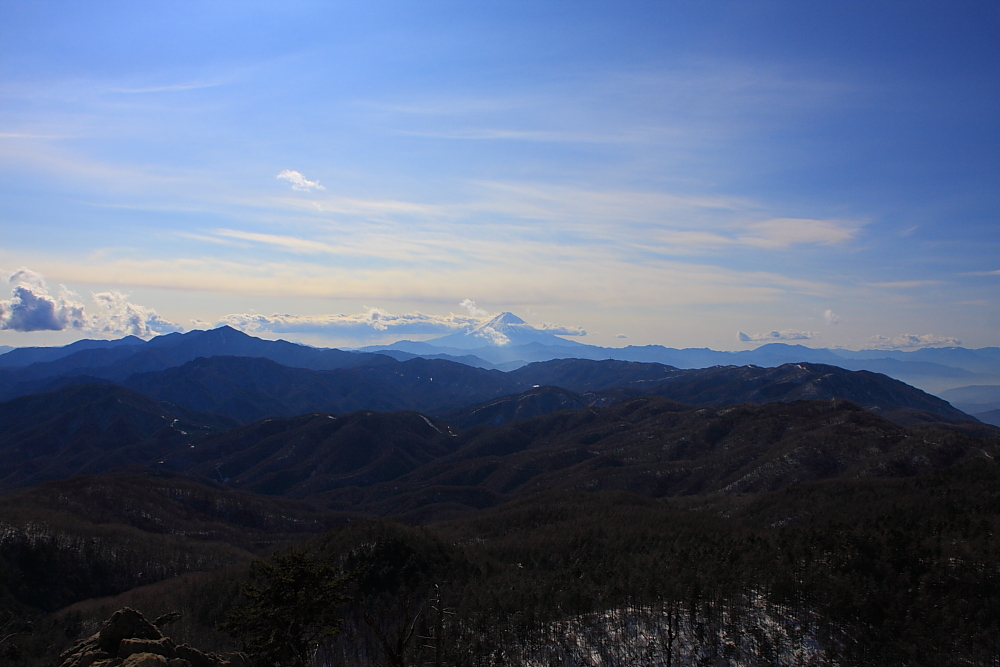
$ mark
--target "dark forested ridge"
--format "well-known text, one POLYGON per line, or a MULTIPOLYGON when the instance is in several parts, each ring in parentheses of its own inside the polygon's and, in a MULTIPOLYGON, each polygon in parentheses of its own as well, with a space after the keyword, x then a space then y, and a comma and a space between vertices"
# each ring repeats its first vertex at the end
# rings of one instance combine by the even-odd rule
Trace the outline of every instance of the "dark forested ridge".
POLYGON ((0 404, 0 491, 73 475, 98 472, 122 465, 151 462, 166 453, 185 446, 211 433, 232 428, 237 422, 224 416, 200 413, 165 401, 159 401, 118 386, 76 385, 55 393, 25 396, 0 404))
MULTIPOLYGON (((8 395, 50 393, 77 384, 112 383, 200 412, 222 414, 246 423, 265 417, 290 416, 316 411, 340 413, 364 409, 384 411, 411 410, 438 416, 450 415, 465 426, 503 421, 503 410, 469 411, 473 406, 550 385, 581 395, 585 405, 607 405, 632 395, 653 394, 694 405, 722 405, 746 402, 767 403, 799 400, 844 398, 901 423, 941 422, 976 425, 978 421, 940 399, 892 378, 867 371, 851 371, 820 364, 787 364, 776 368, 744 367, 719 367, 683 370, 652 363, 567 359, 533 363, 508 373, 469 366, 448 360, 415 358, 402 362, 379 356, 379 363, 323 370, 286 366, 263 357, 211 356, 194 359, 172 367, 121 376, 93 368, 27 381, 17 381, 0 372, 0 382, 9 384, 8 395)), ((538 414, 547 409, 561 409, 565 406, 536 398, 525 414, 538 414)))
MULTIPOLYGON (((52 394, 24 397, 0 406, 12 428, 0 438, 7 459, 0 465, 7 489, 81 473, 97 473, 127 464, 172 471, 261 493, 311 500, 328 507, 350 512, 430 515, 492 506, 523 495, 552 489, 625 490, 655 497, 723 492, 758 492, 825 477, 898 476, 918 474, 983 454, 986 439, 956 431, 949 423, 907 428, 841 399, 697 408, 656 396, 636 396, 608 405, 554 411, 570 393, 554 389, 532 391, 546 403, 538 416, 460 430, 442 420, 417 413, 362 410, 345 414, 311 413, 294 417, 275 417, 224 430, 225 418, 196 413, 113 386, 72 386, 52 394)), ((524 406, 524 398, 507 403, 524 406)))
POLYGON ((583 395, 573 391, 554 386, 538 386, 519 394, 504 396, 478 404, 464 407, 441 415, 442 419, 461 429, 482 425, 498 426, 513 421, 530 418, 559 411, 581 408, 601 403, 600 399, 594 395, 583 395))
POLYGON ((970 421, 969 417, 943 400, 883 375, 866 371, 848 371, 833 365, 795 363, 772 368, 748 367, 717 367, 676 372, 670 381, 658 385, 651 393, 698 405, 721 405, 745 402, 769 403, 799 400, 840 398, 877 411, 892 419, 906 423, 917 421, 934 421, 955 422, 970 421), (914 419, 907 416, 906 411, 929 413, 929 417, 914 419))
POLYGON ((217 479, 235 487, 267 494, 304 498, 342 487, 362 487, 395 479, 451 452, 458 446, 457 430, 442 422, 411 412, 379 413, 372 411, 362 411, 338 416, 316 413, 288 419, 272 418, 202 440, 196 447, 181 449, 163 458, 163 466, 198 476, 217 479))
POLYGON ((241 579, 264 585, 268 567, 250 564, 273 553, 294 555, 274 563, 315 563, 304 571, 345 574, 342 633, 317 645, 316 665, 382 665, 995 664, 999 659, 997 537, 1000 519, 1000 429, 978 422, 943 401, 885 376, 812 363, 682 370, 654 363, 562 359, 532 364, 504 373, 439 359, 370 357, 260 341, 229 330, 159 338, 157 344, 82 345, 62 356, 27 350, 0 372, 0 383, 30 391, 0 407, 0 644, 0 661, 13 665, 53 664, 59 651, 122 605, 138 606, 148 618, 181 610, 173 638, 226 652, 240 646, 217 627, 240 602, 241 579), (246 348, 247 356, 218 353, 246 348))
POLYGON ((976 438, 945 429, 907 429, 846 402, 811 401, 766 405, 745 404, 718 409, 694 408, 656 397, 638 397, 604 408, 591 408, 560 412, 495 427, 476 427, 456 436, 455 451, 393 480, 374 484, 367 489, 343 489, 323 494, 323 501, 332 507, 382 513, 427 515, 497 504, 516 497, 556 489, 597 491, 616 489, 653 497, 768 491, 807 481, 837 477, 892 477, 913 475, 949 465, 964 459, 991 456, 997 440, 976 438))

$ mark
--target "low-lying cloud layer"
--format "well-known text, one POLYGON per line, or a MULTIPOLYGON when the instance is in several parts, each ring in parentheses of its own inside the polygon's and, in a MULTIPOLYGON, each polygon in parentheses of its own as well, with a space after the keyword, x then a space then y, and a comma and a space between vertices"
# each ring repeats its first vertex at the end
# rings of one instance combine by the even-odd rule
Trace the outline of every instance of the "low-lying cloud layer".
MULTIPOLYGON (((491 332, 500 337, 504 335, 489 327, 481 328, 494 314, 479 307, 469 298, 457 304, 466 310, 468 314, 429 315, 420 312, 393 314, 379 308, 368 308, 364 313, 348 314, 298 315, 286 314, 232 314, 223 316, 215 326, 227 325, 247 333, 287 333, 320 334, 350 339, 367 340, 397 335, 443 335, 476 328, 478 336, 489 337, 491 332)), ((586 336, 587 332, 579 327, 570 327, 547 323, 531 325, 537 330, 561 336, 586 336)))
POLYGON ((587 336, 587 331, 580 327, 568 327, 554 324, 544 323, 539 323, 541 324, 532 325, 535 329, 559 336, 587 336))
POLYGON ((799 340, 809 340, 821 337, 818 332, 808 332, 792 330, 784 331, 773 331, 765 333, 755 334, 747 334, 743 332, 738 332, 738 339, 743 342, 775 342, 799 340))
POLYGON ((931 334, 918 335, 912 334, 904 334, 894 337, 890 337, 878 335, 871 338, 868 346, 875 349, 884 349, 888 350, 906 348, 943 347, 958 347, 962 344, 959 339, 952 337, 939 336, 931 334))
POLYGON ((23 267, 7 277, 7 282, 12 286, 10 299, 0 301, 0 329, 23 332, 76 330, 105 336, 132 335, 147 338, 160 333, 180 331, 180 327, 161 318, 154 310, 129 302, 126 294, 112 291, 91 294, 94 304, 88 313, 78 295, 61 285, 53 295, 43 276, 23 267))
POLYGON ((248 333, 261 332, 284 333, 317 333, 362 339, 385 334, 446 334, 480 324, 481 318, 457 314, 442 316, 419 313, 392 314, 378 308, 369 308, 366 312, 354 314, 299 315, 283 314, 264 315, 260 314, 230 314, 220 319, 216 325, 227 325, 248 333))

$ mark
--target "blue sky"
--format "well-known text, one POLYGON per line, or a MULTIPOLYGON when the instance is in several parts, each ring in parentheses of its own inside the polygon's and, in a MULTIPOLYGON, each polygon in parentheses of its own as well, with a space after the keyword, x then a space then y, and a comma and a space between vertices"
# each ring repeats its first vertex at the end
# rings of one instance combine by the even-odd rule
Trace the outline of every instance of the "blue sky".
POLYGON ((0 345, 32 345, 232 324, 258 335, 340 346, 440 335, 505 309, 599 345, 650 344, 740 349, 779 339, 823 347, 997 346, 1000 317, 1000 7, 994 2, 745 2, 411 2, 407 3, 257 2, 0 2, 0 272, 0 345))

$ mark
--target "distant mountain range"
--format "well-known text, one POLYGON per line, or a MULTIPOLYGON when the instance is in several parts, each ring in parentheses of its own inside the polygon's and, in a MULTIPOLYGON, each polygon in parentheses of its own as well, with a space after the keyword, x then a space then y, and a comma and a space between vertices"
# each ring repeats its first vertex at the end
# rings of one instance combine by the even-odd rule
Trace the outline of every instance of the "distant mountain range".
POLYGON ((400 362, 383 355, 321 350, 279 342, 262 341, 230 329, 178 335, 170 348, 133 346, 80 350, 58 360, 37 362, 0 373, 0 385, 6 398, 49 392, 80 384, 116 384, 149 397, 202 413, 224 415, 245 424, 266 417, 290 417, 311 412, 345 413, 360 410, 412 410, 435 416, 547 385, 586 395, 586 405, 607 405, 630 396, 656 394, 694 405, 718 405, 745 402, 769 403, 809 399, 847 399, 903 423, 930 421, 958 423, 975 421, 944 401, 887 376, 866 371, 848 371, 835 366, 807 363, 787 364, 771 369, 755 366, 732 366, 682 370, 664 364, 610 360, 560 359, 532 363, 507 372, 484 369, 447 360, 415 358, 400 362), (274 361, 275 357, 298 365, 287 365, 274 361), (231 349, 242 356, 222 355, 231 349))
POLYGON ((971 384, 1000 384, 1000 347, 969 349, 956 347, 923 349, 910 352, 894 350, 851 350, 814 348, 794 344, 770 343, 748 351, 718 351, 705 348, 678 349, 655 345, 609 348, 569 341, 547 332, 535 329, 511 313, 502 313, 487 323, 468 331, 424 341, 399 341, 390 345, 358 348, 360 352, 381 353, 402 360, 415 356, 457 359, 486 368, 510 370, 532 362, 563 358, 606 359, 660 363, 683 369, 751 365, 773 367, 788 363, 807 362, 835 365, 848 370, 865 370, 885 374, 934 393, 971 384))
MULTIPOLYGON (((135 373, 163 370, 202 357, 221 355, 266 358, 286 366, 322 370, 377 364, 372 355, 404 361, 418 357, 451 361, 480 368, 509 371, 533 362, 568 358, 658 363, 681 369, 753 365, 772 368, 787 363, 808 362, 881 373, 936 394, 966 386, 1000 386, 1000 347, 977 348, 927 348, 915 351, 826 349, 774 342, 752 350, 731 352, 699 348, 678 349, 654 345, 607 348, 569 340, 533 327, 511 313, 502 313, 476 328, 425 341, 400 341, 390 345, 366 347, 351 351, 317 348, 280 341, 261 340, 228 327, 161 336, 146 342, 132 336, 112 341, 83 340, 63 347, 17 348, 0 354, 0 398, 39 390, 46 378, 85 374, 116 381, 135 373)), ((958 402, 971 404, 996 402, 966 399, 958 402)))
POLYGON ((941 392, 941 396, 964 411, 972 413, 1000 409, 1000 385, 975 385, 952 389, 941 392))
MULTIPOLYGON (((146 342, 132 336, 115 341, 81 341, 59 348, 20 348, 0 356, 0 400, 46 393, 81 384, 117 385, 195 414, 216 415, 246 424, 266 417, 290 417, 313 412, 340 414, 363 410, 389 411, 408 410, 453 419, 462 426, 509 421, 569 407, 609 405, 634 395, 658 395, 692 405, 787 402, 808 399, 846 399, 903 424, 930 422, 972 425, 975 421, 946 402, 895 379, 874 372, 845 370, 852 363, 916 368, 939 367, 977 377, 969 368, 989 370, 994 348, 967 350, 959 348, 913 352, 909 361, 887 358, 830 362, 834 352, 778 343, 739 353, 649 347, 614 350, 578 344, 545 345, 552 334, 536 330, 510 314, 504 314, 469 332, 442 337, 436 342, 481 339, 480 333, 491 331, 508 342, 493 337, 490 348, 471 348, 477 355, 408 355, 401 360, 383 353, 316 348, 280 341, 262 340, 227 327, 158 337, 146 342), (471 363, 483 350, 550 351, 558 349, 558 357, 502 371, 471 363), (689 369, 651 361, 580 358, 622 351, 662 356, 761 362, 689 369), (944 367, 943 360, 955 360, 968 368, 944 367), (556 388, 564 394, 531 392, 544 387, 556 388), (799 359, 791 363, 775 363, 787 357, 799 359)), ((955 396, 983 414, 1000 406, 993 384, 952 390, 955 396)), ((433 346, 434 341, 418 344, 434 350, 448 349, 433 346)))

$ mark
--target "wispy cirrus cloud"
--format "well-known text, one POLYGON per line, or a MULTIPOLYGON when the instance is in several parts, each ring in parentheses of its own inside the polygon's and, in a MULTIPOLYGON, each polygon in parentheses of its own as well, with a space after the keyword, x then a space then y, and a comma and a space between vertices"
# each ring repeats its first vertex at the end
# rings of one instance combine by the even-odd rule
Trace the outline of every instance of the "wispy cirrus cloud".
POLYGON ((737 337, 741 342, 777 342, 815 339, 820 337, 819 332, 810 332, 791 330, 779 331, 775 330, 770 332, 757 334, 747 334, 743 332, 738 332, 737 337))
POLYGON ((730 215, 753 208, 755 204, 748 200, 736 197, 682 194, 653 191, 582 188, 562 185, 500 181, 482 181, 473 183, 479 190, 477 198, 470 206, 478 210, 487 210, 520 218, 553 221, 564 220, 578 225, 581 221, 606 223, 610 221, 654 222, 673 227, 698 211, 730 215))
POLYGON ((858 230, 858 224, 844 221, 789 218, 777 218, 769 220, 752 223, 747 226, 747 232, 737 237, 737 241, 744 244, 770 249, 783 249, 795 245, 809 244, 824 245, 842 244, 854 239, 858 230))
POLYGON ((941 284, 941 281, 935 280, 908 280, 906 281, 894 281, 888 282, 872 283, 872 286, 891 289, 909 289, 925 287, 941 284))
MULTIPOLYGON (((313 197, 253 198, 246 205, 297 213, 308 218, 316 230, 334 225, 338 232, 338 245, 371 233, 377 227, 395 237, 394 247, 423 237, 436 236, 445 246, 460 246, 468 241, 460 234, 467 224, 476 224, 476 237, 491 242, 515 239, 551 242, 556 239, 562 247, 599 243, 610 252, 648 251, 687 255, 702 252, 737 251, 748 246, 767 251, 782 251, 801 246, 846 246, 856 240, 865 223, 854 220, 798 218, 760 219, 762 204, 744 198, 641 190, 586 188, 554 184, 501 181, 472 181, 464 183, 465 192, 446 200, 432 202, 413 199, 362 199, 315 191, 313 183, 297 172, 285 171, 278 177, 290 182, 293 190, 312 192, 313 197)), ((263 243, 264 234, 253 238, 263 243)))
POLYGON ((188 83, 182 83, 146 86, 126 87, 112 87, 107 90, 114 93, 135 94, 169 92, 179 92, 217 87, 222 84, 219 82, 192 82, 188 83))
POLYGON ((0 139, 41 139, 45 140, 52 139, 61 139, 68 138, 68 135, 43 134, 31 133, 0 132, 0 139))
POLYGON ((761 204, 744 198, 620 190, 600 190, 532 183, 484 182, 474 184, 481 189, 476 200, 453 210, 457 216, 489 212, 524 221, 546 221, 551 225, 565 225, 581 238, 591 235, 606 237, 609 228, 614 230, 613 245, 669 248, 673 252, 716 251, 725 248, 754 247, 766 250, 784 250, 798 246, 844 246, 855 240, 864 226, 863 221, 840 219, 785 218, 759 219, 761 204))
POLYGON ((228 229, 220 229, 213 232, 219 236, 280 247, 285 250, 301 253, 326 253, 335 252, 337 249, 329 244, 319 241, 290 236, 251 232, 228 229))
POLYGON ((595 131, 531 130, 479 128, 453 129, 444 128, 426 131, 416 130, 398 130, 398 134, 417 137, 459 140, 486 140, 552 143, 632 144, 649 143, 656 140, 658 135, 675 133, 658 132, 655 130, 623 132, 613 134, 595 131))
POLYGON ((784 251, 796 246, 813 245, 846 245, 856 238, 860 225, 852 222, 820 220, 790 219, 775 219, 761 222, 718 222, 715 229, 665 229, 652 233, 643 245, 653 248, 658 246, 676 254, 690 254, 707 251, 734 250, 747 246, 768 250, 784 251))
MULTIPOLYGON (((488 302, 530 305, 566 303, 579 307, 597 303, 614 303, 642 309, 652 302, 665 306, 717 304, 756 304, 775 301, 785 295, 827 296, 833 287, 821 281, 800 279, 776 273, 737 271, 707 264, 666 261, 639 263, 607 253, 603 248, 560 249, 556 254, 546 245, 517 241, 495 242, 490 239, 464 239, 455 248, 430 248, 436 263, 432 270, 414 263, 417 245, 402 252, 394 248, 389 262, 368 245, 369 255, 360 263, 350 261, 345 253, 344 261, 328 262, 321 256, 283 257, 275 253, 231 259, 217 252, 182 258, 138 258, 131 252, 109 252, 87 258, 71 258, 43 265, 49 272, 57 270, 67 280, 94 283, 123 283, 147 288, 243 295, 266 298, 321 298, 360 303, 439 302, 441 296, 467 287, 488 302), (453 260, 473 257, 475 261, 462 263, 453 260), (633 289, 638 283, 645 286, 643 290, 633 289)), ((353 252, 365 252, 366 246, 356 243, 346 247, 353 252)), ((281 306, 267 308, 273 313, 281 306)))

